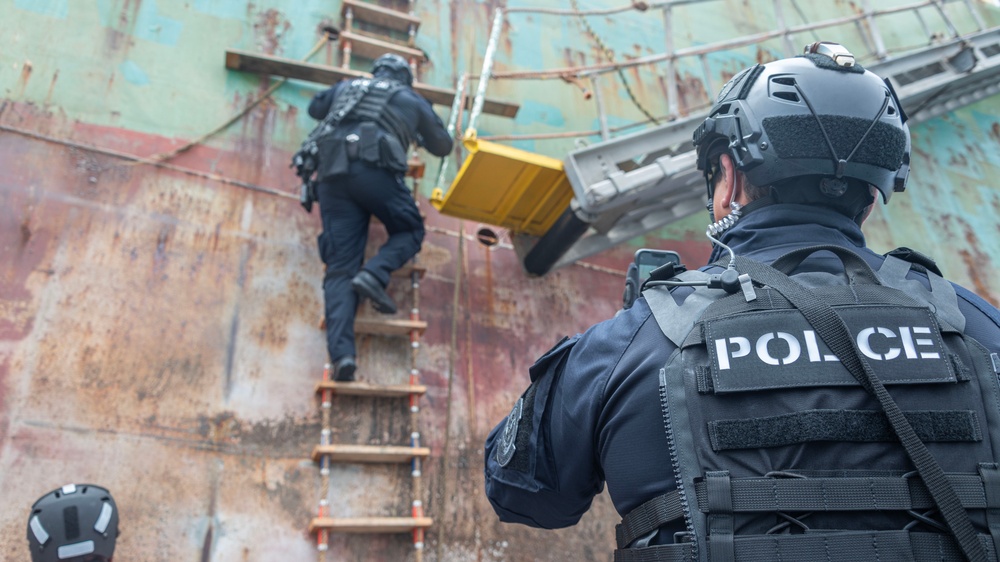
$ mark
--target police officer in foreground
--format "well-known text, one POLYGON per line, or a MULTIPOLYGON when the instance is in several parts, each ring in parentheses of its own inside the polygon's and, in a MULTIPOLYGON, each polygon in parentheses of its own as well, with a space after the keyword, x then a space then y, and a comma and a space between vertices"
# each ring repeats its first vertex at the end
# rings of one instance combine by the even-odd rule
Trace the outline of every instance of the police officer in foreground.
POLYGON ((372 69, 373 77, 345 80, 315 96, 308 109, 310 116, 322 121, 319 138, 313 138, 319 163, 316 168, 317 194, 324 230, 319 239, 319 251, 326 266, 324 281, 325 314, 328 352, 334 367, 334 378, 339 381, 353 381, 356 367, 354 333, 354 321, 359 299, 369 298, 378 312, 392 315, 398 309, 386 290, 392 271, 400 268, 419 251, 424 237, 423 221, 403 178, 408 168, 408 152, 413 141, 436 156, 445 156, 452 150, 452 139, 429 103, 412 89, 413 76, 408 62, 398 55, 387 54, 376 59, 372 69), (375 215, 387 229, 388 239, 371 259, 363 264, 370 216, 375 215))
POLYGON ((878 197, 885 203, 906 185, 910 135, 902 108, 889 84, 865 69, 839 44, 815 43, 803 55, 745 69, 724 87, 706 120, 694 134, 699 167, 705 174, 712 218, 708 233, 717 242, 709 264, 698 271, 654 271, 637 303, 614 318, 557 344, 529 369, 531 385, 485 442, 485 490, 500 520, 546 529, 575 525, 605 484, 622 521, 616 528, 616 560, 996 560, 1000 538, 1000 386, 1000 311, 967 290, 943 280, 932 260, 906 248, 881 256, 866 248, 861 226, 878 197))
POLYGON ((28 519, 27 536, 32 562, 111 562, 119 532, 118 528, 119 516, 117 507, 108 490, 102 487, 90 484, 69 484, 46 494, 35 502, 28 519))

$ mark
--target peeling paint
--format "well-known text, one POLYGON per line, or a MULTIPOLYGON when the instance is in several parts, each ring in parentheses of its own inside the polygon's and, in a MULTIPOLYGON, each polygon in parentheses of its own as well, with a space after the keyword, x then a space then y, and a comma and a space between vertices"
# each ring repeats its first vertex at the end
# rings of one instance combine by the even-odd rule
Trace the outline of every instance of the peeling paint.
POLYGON ((291 28, 291 23, 284 17, 282 13, 275 9, 268 9, 255 15, 255 21, 253 27, 256 38, 255 42, 257 49, 264 53, 274 55, 281 54, 282 50, 281 44, 284 36, 291 28))

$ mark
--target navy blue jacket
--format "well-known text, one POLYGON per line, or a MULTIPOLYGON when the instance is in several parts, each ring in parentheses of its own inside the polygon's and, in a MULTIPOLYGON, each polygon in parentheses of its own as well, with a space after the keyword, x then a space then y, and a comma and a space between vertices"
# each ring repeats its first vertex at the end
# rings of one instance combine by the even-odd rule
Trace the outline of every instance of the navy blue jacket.
MULTIPOLYGON (((452 149, 452 140, 441 120, 433 110, 429 102, 410 88, 403 88, 390 98, 387 108, 401 118, 419 145, 428 150, 431 154, 441 157, 448 155, 452 149)), ((319 121, 325 118, 338 94, 349 84, 351 80, 345 80, 317 94, 310 103, 308 110, 309 115, 319 121)), ((348 115, 341 124, 347 127, 356 126, 348 115)))
MULTIPOLYGON (((657 375, 675 348, 661 332, 644 298, 639 298, 631 308, 554 347, 529 370, 535 387, 529 390, 531 417, 523 417, 513 459, 503 468, 497 461, 498 444, 507 420, 499 424, 487 438, 485 452, 485 488, 489 499, 500 520, 544 528, 560 528, 575 525, 605 484, 619 514, 624 515, 642 503, 675 488, 662 418, 657 375)), ((721 239, 739 255, 769 263, 793 249, 821 244, 837 244, 857 251, 877 270, 884 258, 866 248, 862 230, 850 219, 833 211, 808 206, 780 204, 757 209, 744 217, 721 239)), ((966 332, 992 351, 1000 353, 1000 312, 970 291, 956 286, 960 309, 967 319, 966 332)), ((829 254, 806 259, 799 270, 840 272, 843 268, 838 259, 829 254)), ((654 544, 663 544, 677 528, 663 530, 654 544)), ((724 257, 717 247, 710 262, 724 257)), ((926 277, 911 270, 909 276, 927 281, 926 277)))

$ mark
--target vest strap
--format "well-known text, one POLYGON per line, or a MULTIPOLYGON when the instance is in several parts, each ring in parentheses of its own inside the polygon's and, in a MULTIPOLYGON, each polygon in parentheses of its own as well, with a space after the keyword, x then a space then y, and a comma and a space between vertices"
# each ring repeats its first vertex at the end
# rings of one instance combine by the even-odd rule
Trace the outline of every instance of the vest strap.
MULTIPOLYGON (((899 477, 869 477, 743 478, 731 480, 731 511, 735 513, 826 511, 894 511, 925 510, 934 507, 934 501, 923 482, 912 473, 899 477)), ((990 485, 985 478, 975 474, 949 474, 946 479, 956 491, 963 507, 967 509, 983 509, 989 506, 989 492, 985 489, 990 485)), ((696 482, 695 489, 699 510, 710 513, 711 505, 707 481, 696 482)))
POLYGON ((732 481, 728 471, 710 471, 705 474, 704 484, 706 491, 708 509, 708 546, 711 562, 735 562, 734 542, 735 524, 733 513, 733 506, 732 481))
POLYGON ((692 562, 697 560, 693 543, 678 543, 680 544, 662 545, 653 547, 637 549, 619 549, 614 552, 614 562, 692 562))
MULTIPOLYGON (((708 421, 708 431, 714 451, 767 448, 821 441, 860 442, 898 442, 897 437, 883 412, 864 410, 810 410, 761 418, 708 421)), ((931 410, 927 411, 905 411, 904 415, 922 442, 977 442, 982 440, 982 431, 974 411, 931 410)))
POLYGON ((625 548, 638 538, 651 532, 663 525, 683 517, 683 512, 679 492, 675 490, 653 498, 638 506, 628 513, 616 527, 616 539, 618 548, 625 548))
MULTIPOLYGON (((932 562, 965 560, 962 553, 952 537, 942 534, 898 531, 856 532, 820 532, 805 534, 760 535, 748 537, 737 537, 735 541, 735 557, 742 562, 772 562, 776 560, 859 561, 900 562, 932 562)), ((645 548, 616 550, 614 562, 668 562, 697 560, 693 547, 689 542, 645 548)), ((985 561, 997 562, 997 551, 988 535, 977 535, 974 539, 980 544, 985 552, 985 561)))
MULTIPOLYGON (((896 511, 925 510, 934 507, 934 501, 924 484, 912 473, 898 477, 832 477, 780 478, 764 477, 731 479, 731 512, 736 513, 823 511, 896 511)), ((616 527, 617 548, 625 548, 635 540, 683 516, 679 493, 675 490, 645 502, 628 513, 616 527)), ((989 509, 997 518, 997 536, 1000 536, 1000 472, 995 464, 983 464, 979 474, 948 474, 947 479, 956 492, 964 509, 989 509)), ((698 510, 709 512, 707 483, 703 480, 694 484, 698 510)))
MULTIPOLYGON (((707 307, 717 300, 722 291, 701 288, 697 289, 686 297, 682 304, 678 305, 667 286, 655 286, 645 289, 643 293, 658 325, 666 337, 678 347, 682 346, 684 340, 707 307)), ((706 281, 711 275, 707 273, 694 270, 680 273, 675 279, 682 281, 706 281)))
POLYGON ((953 285, 946 280, 930 271, 925 272, 932 288, 928 291, 920 281, 905 278, 911 267, 911 263, 893 256, 887 256, 878 271, 878 275, 882 280, 884 284, 911 294, 915 293, 920 295, 934 306, 937 316, 951 327, 959 331, 964 331, 966 321, 958 306, 957 294, 953 285))
POLYGON ((1000 469, 996 463, 981 463, 979 466, 979 471, 983 481, 987 505, 987 523, 995 550, 1000 551, 1000 469))

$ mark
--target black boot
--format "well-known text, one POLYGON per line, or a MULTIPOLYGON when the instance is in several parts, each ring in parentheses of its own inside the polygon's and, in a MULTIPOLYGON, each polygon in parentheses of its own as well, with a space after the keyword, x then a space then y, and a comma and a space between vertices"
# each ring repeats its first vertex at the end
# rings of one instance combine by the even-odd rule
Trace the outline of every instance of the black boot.
POLYGON ((355 380, 356 361, 354 356, 350 355, 346 355, 338 360, 335 365, 334 372, 334 380, 340 382, 351 382, 355 380))
POLYGON ((351 284, 354 290, 363 298, 367 298, 371 299, 374 307, 378 312, 385 314, 394 314, 397 310, 396 304, 372 273, 362 269, 352 280, 351 284))

